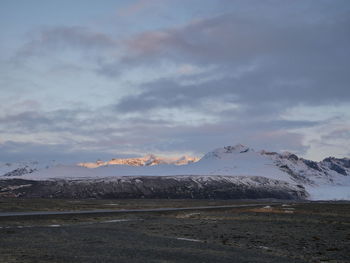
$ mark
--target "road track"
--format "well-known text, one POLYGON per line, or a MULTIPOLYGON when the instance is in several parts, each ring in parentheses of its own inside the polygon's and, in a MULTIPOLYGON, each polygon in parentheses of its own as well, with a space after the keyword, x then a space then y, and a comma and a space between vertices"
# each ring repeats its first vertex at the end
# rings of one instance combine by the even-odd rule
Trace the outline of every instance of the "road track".
MULTIPOLYGON (((112 209, 85 210, 79 211, 41 211, 19 212, 0 212, 0 218, 19 217, 48 216, 71 215, 80 215, 111 214, 139 213, 165 212, 178 211, 204 210, 221 209, 235 208, 248 207, 258 207, 262 206, 271 205, 271 203, 267 204, 258 203, 256 204, 232 205, 218 206, 205 206, 191 207, 169 208, 163 208, 141 209, 118 209, 120 210, 112 209)), ((277 203, 272 204, 276 205, 277 203)))

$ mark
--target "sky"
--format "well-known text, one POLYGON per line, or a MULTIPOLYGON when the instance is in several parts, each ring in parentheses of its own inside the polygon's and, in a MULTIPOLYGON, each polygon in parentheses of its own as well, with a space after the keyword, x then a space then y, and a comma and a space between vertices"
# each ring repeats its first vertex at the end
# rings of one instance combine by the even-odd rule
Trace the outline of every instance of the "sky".
POLYGON ((227 145, 244 144, 257 150, 290 151, 308 159, 321 160, 327 156, 350 157, 350 0, 183 0, 74 0, 34 0, 28 1, 0 0, 0 161, 41 160, 56 160, 62 162, 92 161, 117 157, 141 156, 150 153, 169 156, 189 155, 200 156, 213 149, 227 145))

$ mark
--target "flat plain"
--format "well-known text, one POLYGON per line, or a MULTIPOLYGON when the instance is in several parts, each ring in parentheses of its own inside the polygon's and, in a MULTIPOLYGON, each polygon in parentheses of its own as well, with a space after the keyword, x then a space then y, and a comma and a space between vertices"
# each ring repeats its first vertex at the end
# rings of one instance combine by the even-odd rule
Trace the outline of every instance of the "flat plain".
POLYGON ((211 206, 257 204, 256 206, 205 210, 170 211, 134 213, 76 215, 13 217, 0 217, 0 262, 341 262, 350 262, 350 202, 286 202, 267 200, 152 200, 148 199, 128 200, 65 200, 43 199, 0 199, 0 212, 39 211, 77 211, 101 209, 133 209, 211 206))

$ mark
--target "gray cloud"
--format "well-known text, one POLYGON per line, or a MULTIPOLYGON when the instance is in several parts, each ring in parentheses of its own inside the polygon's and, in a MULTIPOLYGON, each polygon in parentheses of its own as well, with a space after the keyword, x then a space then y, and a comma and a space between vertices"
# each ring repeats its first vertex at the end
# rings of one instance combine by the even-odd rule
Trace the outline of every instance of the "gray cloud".
POLYGON ((340 129, 337 129, 333 131, 328 134, 322 136, 321 139, 322 140, 330 140, 343 139, 348 140, 350 137, 350 127, 344 127, 340 129))
POLYGON ((348 102, 350 97, 350 90, 348 86, 350 79, 350 54, 349 50, 350 42, 350 20, 348 14, 340 12, 331 17, 311 13, 310 17, 319 15, 317 21, 295 18, 279 22, 256 14, 254 19, 242 17, 235 14, 229 14, 194 22, 180 28, 147 32, 136 36, 127 42, 129 51, 120 64, 124 67, 150 63, 154 64, 165 59, 178 63, 194 63, 198 65, 216 65, 216 70, 205 74, 211 74, 214 80, 203 83, 186 85, 181 83, 184 79, 188 81, 195 80, 198 76, 190 76, 167 79, 161 79, 141 85, 140 94, 126 96, 117 104, 116 109, 123 112, 132 111, 141 111, 173 107, 190 107, 195 108, 209 98, 220 103, 231 101, 244 105, 248 108, 257 108, 260 113, 267 107, 275 106, 274 110, 283 110, 296 104, 308 104, 319 105, 340 102, 348 102), (249 69, 243 70, 247 65, 251 65, 249 69))
POLYGON ((318 122, 298 121, 262 121, 238 120, 234 122, 222 119, 216 123, 188 124, 174 123, 170 120, 158 118, 152 119, 152 114, 139 117, 130 117, 121 119, 113 116, 113 111, 108 112, 103 108, 89 114, 84 110, 60 110, 46 113, 33 111, 4 117, 0 120, 0 133, 10 133, 14 136, 39 133, 52 134, 40 139, 44 144, 37 143, 35 136, 33 142, 21 142, 7 141, 0 143, 0 147, 3 151, 2 160, 19 160, 26 155, 35 158, 53 159, 67 161, 75 155, 74 161, 99 156, 98 158, 125 155, 125 153, 136 155, 154 152, 166 152, 176 154, 183 152, 191 152, 199 156, 208 151, 221 145, 240 143, 244 143, 259 149, 268 145, 276 151, 280 145, 284 149, 290 149, 295 151, 302 152, 304 148, 301 143, 302 135, 287 131, 291 128, 316 126, 318 122), (59 134, 59 144, 56 138, 59 134), (84 117, 80 116, 84 113, 84 117))
POLYGON ((0 144, 0 159, 2 162, 27 161, 32 161, 49 162, 53 161, 62 162, 66 163, 73 164, 77 162, 90 161, 95 161, 99 158, 104 159, 110 159, 116 155, 109 154, 105 152, 84 150, 76 150, 72 149, 72 145, 66 144, 45 144, 26 142, 22 142, 6 141, 1 143, 0 144))
POLYGON ((69 26, 58 26, 56 27, 49 27, 38 31, 19 51, 17 55, 19 57, 24 57, 36 55, 46 55, 52 53, 54 51, 62 51, 66 49, 74 49, 83 51, 88 50, 92 51, 95 50, 102 50, 114 48, 116 47, 117 43, 113 38, 103 33, 90 31, 88 28, 75 26, 67 27, 69 26))
MULTIPOLYGON (((245 61, 261 56, 276 55, 305 55, 309 58, 318 53, 329 49, 346 48, 349 41, 348 32, 349 18, 347 13, 338 12, 333 18, 326 17, 322 19, 322 14, 315 14, 311 13, 306 15, 320 15, 321 19, 314 23, 305 21, 304 17, 285 18, 280 22, 265 16, 267 14, 255 13, 253 17, 246 16, 235 13, 227 14, 190 23, 182 27, 158 31, 151 31, 143 33, 132 38, 127 43, 130 52, 125 60, 133 58, 139 62, 141 58, 154 59, 168 57, 174 59, 195 60, 202 63, 233 63, 245 61)), ((329 55, 325 53, 321 58, 329 55)), ((272 18, 275 13, 271 13, 272 18)))
POLYGON ((6 131, 10 131, 20 133, 36 132, 45 131, 58 131, 68 130, 74 127, 74 124, 82 125, 83 121, 79 120, 78 115, 83 112, 78 110, 58 110, 50 112, 34 111, 24 111, 20 113, 4 115, 4 116, 0 118, 0 128, 3 132, 6 131))
MULTIPOLYGON (((93 55, 94 59, 88 68, 97 73, 96 77, 108 76, 109 85, 129 71, 153 68, 158 73, 158 78, 135 85, 130 93, 121 98, 116 96, 116 104, 92 110, 75 108, 51 111, 29 110, 14 114, 3 115, 0 119, 0 132, 21 135, 43 132, 52 133, 64 132, 68 134, 62 145, 56 145, 54 137, 52 147, 31 143, 4 142, 0 148, 13 157, 33 153, 39 155, 61 156, 59 152, 67 152, 70 157, 77 153, 88 157, 92 151, 102 154, 161 152, 176 153, 186 151, 201 154, 216 147, 240 142, 258 149, 278 150, 287 149, 304 154, 309 148, 303 144, 303 132, 294 129, 326 126, 330 121, 313 121, 285 120, 281 116, 291 108, 299 106, 350 104, 350 51, 350 5, 345 1, 337 1, 337 7, 330 1, 322 0, 316 1, 284 1, 249 1, 249 5, 238 1, 226 1, 227 5, 236 7, 237 11, 191 21, 184 25, 144 32, 122 39, 118 39, 107 34, 93 31, 83 27, 54 27, 41 30, 24 45, 17 55, 21 57, 41 56, 45 59, 69 49, 75 55, 93 55), (191 74, 173 74, 169 77, 163 77, 163 67, 168 63, 175 66, 189 65, 206 70, 191 74), (191 119, 195 114, 199 121, 191 119), (84 139, 72 139, 80 136, 84 139)), ((344 127, 321 137, 327 142, 337 137, 345 140, 349 138, 349 131, 344 127)), ((117 86, 109 96, 119 94, 117 86)))

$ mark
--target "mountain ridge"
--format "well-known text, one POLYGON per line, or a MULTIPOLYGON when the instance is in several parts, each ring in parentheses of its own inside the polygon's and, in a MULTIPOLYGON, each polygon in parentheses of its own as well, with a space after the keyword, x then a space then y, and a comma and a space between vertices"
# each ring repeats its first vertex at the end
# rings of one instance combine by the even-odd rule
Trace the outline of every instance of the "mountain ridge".
POLYGON ((189 163, 198 161, 200 159, 196 157, 187 156, 185 155, 181 157, 161 157, 151 154, 149 154, 142 157, 128 158, 114 158, 109 161, 86 162, 79 163, 76 165, 88 168, 96 168, 101 166, 114 165, 120 165, 141 166, 150 166, 162 164, 167 164, 184 165, 189 163))
MULTIPOLYGON (((151 180, 154 184, 166 185, 173 190, 158 189, 159 191, 164 191, 170 196, 174 195, 173 191, 178 191, 171 186, 179 184, 179 196, 188 197, 184 189, 193 188, 192 196, 198 196, 194 185, 198 185, 199 189, 204 188, 206 193, 215 188, 217 192, 221 186, 229 192, 228 196, 237 196, 231 190, 238 194, 240 188, 244 187, 257 194, 263 192, 268 196, 267 191, 276 193, 282 189, 291 193, 296 191, 300 194, 291 195, 297 198, 320 199, 350 199, 350 158, 340 158, 328 157, 319 162, 308 160, 288 152, 280 153, 264 151, 257 151, 242 144, 237 145, 218 148, 206 154, 196 162, 192 161, 184 165, 177 165, 172 158, 170 162, 153 161, 158 159, 153 156, 147 156, 135 165, 129 165, 127 161, 116 161, 112 164, 90 167, 79 165, 56 165, 22 174, 18 171, 4 175, 0 175, 0 179, 22 179, 36 181, 66 182, 77 187, 84 181, 96 186, 101 184, 101 180, 107 183, 104 189, 109 189, 110 195, 116 195, 107 184, 114 178, 124 178, 127 182, 127 188, 131 191, 130 195, 135 196, 139 195, 132 185, 135 184, 136 189, 151 189, 157 189, 155 186, 143 186, 144 183, 149 184, 150 180, 143 178, 150 177, 158 177, 158 182, 151 180), (197 183, 192 183, 201 176, 211 178, 218 188, 197 183), (260 184, 251 183, 251 178, 264 178, 268 181, 261 180, 260 184), (141 184, 130 179, 133 177, 142 178, 141 184), (228 181, 222 177, 236 178, 228 181), (237 178, 244 181, 243 187, 237 178), (185 176, 188 180, 179 180, 185 176), (243 178, 248 178, 245 182, 243 178)), ((159 196, 158 194, 150 195, 148 194, 144 196, 159 196)), ((126 186, 119 188, 115 185, 116 189, 124 189, 126 186)), ((101 197, 105 195, 102 190, 101 197)))

